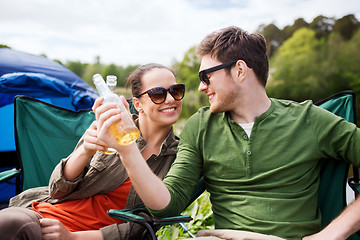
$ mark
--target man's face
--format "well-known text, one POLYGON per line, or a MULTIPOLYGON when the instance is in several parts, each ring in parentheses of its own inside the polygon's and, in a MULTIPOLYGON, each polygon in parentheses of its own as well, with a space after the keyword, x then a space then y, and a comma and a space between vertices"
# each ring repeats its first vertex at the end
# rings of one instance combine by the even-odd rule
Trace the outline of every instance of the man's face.
MULTIPOLYGON (((225 69, 221 69, 207 74, 210 84, 207 85, 203 82, 201 82, 198 88, 199 91, 204 93, 208 96, 210 104, 210 109, 212 113, 218 112, 222 112, 226 111, 231 110, 232 97, 234 97, 236 87, 234 84, 233 76, 227 73, 225 69)), ((199 72, 203 70, 211 68, 223 64, 218 60, 210 56, 211 55, 207 55, 202 58, 200 67, 199 72)))

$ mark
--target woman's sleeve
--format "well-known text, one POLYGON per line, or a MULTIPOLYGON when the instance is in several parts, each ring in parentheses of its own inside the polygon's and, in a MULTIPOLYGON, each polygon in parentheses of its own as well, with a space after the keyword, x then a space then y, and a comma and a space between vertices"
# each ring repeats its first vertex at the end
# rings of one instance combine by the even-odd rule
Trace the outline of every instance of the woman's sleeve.
MULTIPOLYGON (((64 174, 64 169, 65 165, 69 158, 70 158, 71 154, 66 158, 62 159, 59 163, 54 169, 51 175, 49 182, 49 191, 50 197, 55 199, 59 199, 71 193, 82 180, 85 175, 88 168, 89 167, 85 167, 82 173, 76 178, 72 181, 69 181, 65 179, 64 174)), ((75 151, 82 143, 83 145, 83 138, 81 138, 78 143, 74 150, 75 151)))

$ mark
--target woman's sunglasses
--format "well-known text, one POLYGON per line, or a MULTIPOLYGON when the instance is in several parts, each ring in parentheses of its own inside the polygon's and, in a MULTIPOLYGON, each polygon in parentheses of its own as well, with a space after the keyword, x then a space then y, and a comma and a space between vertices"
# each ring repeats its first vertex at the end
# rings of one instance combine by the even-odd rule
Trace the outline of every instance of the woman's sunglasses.
POLYGON ((219 65, 218 65, 214 67, 203 70, 199 72, 199 77, 201 81, 207 85, 211 84, 210 83, 208 75, 209 73, 214 72, 219 70, 230 66, 236 63, 239 60, 235 60, 230 62, 229 62, 219 65))
POLYGON ((160 104, 164 102, 165 101, 167 96, 167 92, 169 92, 172 97, 176 100, 178 101, 183 99, 185 92, 185 85, 183 84, 174 84, 176 85, 172 85, 167 89, 162 87, 158 87, 150 89, 144 92, 137 96, 136 95, 136 99, 145 94, 149 94, 148 95, 152 101, 156 104, 160 104))

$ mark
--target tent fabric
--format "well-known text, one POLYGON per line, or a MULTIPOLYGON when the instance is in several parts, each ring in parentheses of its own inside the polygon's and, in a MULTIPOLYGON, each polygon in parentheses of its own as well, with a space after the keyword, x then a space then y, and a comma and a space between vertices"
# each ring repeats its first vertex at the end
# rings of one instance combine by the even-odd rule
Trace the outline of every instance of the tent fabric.
MULTIPOLYGON (((65 89, 64 95, 71 92, 70 96, 73 96, 72 100, 75 110, 85 109, 91 107, 94 101, 98 96, 95 90, 74 73, 59 63, 51 60, 45 57, 31 54, 6 48, 0 48, 0 76, 7 80, 0 80, 5 82, 0 87, 0 92, 4 93, 6 90, 8 95, 1 96, 0 101, 0 107, 7 104, 1 102, 6 102, 13 101, 14 94, 19 95, 23 94, 28 96, 38 98, 33 94, 44 91, 44 77, 37 77, 37 79, 43 79, 39 82, 35 81, 30 81, 31 78, 24 80, 24 77, 21 81, 29 85, 22 84, 17 86, 18 82, 9 83, 16 78, 19 82, 18 75, 14 76, 2 75, 7 74, 29 74, 28 76, 36 77, 31 74, 44 74, 49 81, 47 85, 51 85, 55 83, 59 86, 59 81, 69 87, 65 89), (56 81, 52 78, 59 79, 56 81), (11 85, 11 89, 7 88, 11 85)), ((49 93, 49 95, 53 97, 54 92, 49 93)), ((59 90, 64 90, 60 88, 59 90)))
POLYGON ((5 48, 0 48, 0 114, 2 117, 0 120, 0 132, 3 132, 0 136, 0 152, 15 151, 14 130, 14 112, 13 103, 15 95, 23 95, 39 99, 57 106, 76 111, 86 109, 90 109, 98 95, 94 89, 75 74, 60 64, 44 57, 30 54, 5 48))
POLYGON ((6 48, 0 48, 0 76, 7 73, 24 72, 38 73, 42 73, 59 79, 65 83, 73 89, 81 90, 86 92, 95 99, 97 95, 93 88, 91 87, 74 73, 57 62, 51 60, 45 57, 31 54, 6 48))
POLYGON ((65 97, 69 96, 72 106, 73 104, 73 110, 89 109, 92 106, 94 99, 98 95, 85 89, 81 90, 77 89, 73 89, 63 81, 54 77, 49 76, 45 74, 39 73, 28 73, 19 72, 15 73, 4 74, 0 78, 0 107, 4 106, 8 104, 13 103, 13 100, 16 95, 23 95, 30 96, 36 98, 47 98, 49 97, 54 98, 61 97, 65 97))

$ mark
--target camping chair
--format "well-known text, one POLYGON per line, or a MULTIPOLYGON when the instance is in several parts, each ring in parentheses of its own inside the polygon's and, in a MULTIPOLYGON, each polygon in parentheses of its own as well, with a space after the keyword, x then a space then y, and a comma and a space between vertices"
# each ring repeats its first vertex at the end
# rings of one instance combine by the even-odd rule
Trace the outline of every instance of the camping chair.
POLYGON ((9 170, 0 173, 0 183, 16 177, 16 192, 17 194, 26 189, 35 187, 48 185, 49 179, 53 169, 61 159, 68 156, 73 150, 77 142, 95 118, 94 113, 90 110, 85 110, 75 111, 55 106, 33 98, 22 96, 18 96, 14 99, 15 113, 15 138, 17 155, 19 160, 16 164, 16 169, 9 170))
MULTIPOLYGON (((318 201, 322 216, 322 227, 326 226, 347 206, 346 197, 346 186, 349 169, 349 165, 343 161, 338 161, 334 159, 326 159, 321 162, 320 180, 318 201)), ((321 101, 315 104, 339 116, 352 123, 356 123, 355 96, 354 92, 350 91, 343 91, 321 101)), ((147 219, 144 217, 137 215, 140 210, 126 209, 121 210, 109 210, 108 213, 110 216, 119 218, 125 221, 141 223, 142 225, 145 221, 147 225, 158 227, 160 219, 147 219)), ((351 187, 354 192, 354 197, 356 197, 358 192, 357 187, 360 185, 359 180, 358 168, 353 167, 353 177, 348 180, 351 187)), ((201 195, 205 188, 203 180, 201 177, 195 191, 193 194, 191 202, 201 195)), ((357 233, 349 237, 350 240, 360 240, 360 235, 357 233)), ((155 233, 149 226, 148 229, 151 236, 155 236, 151 239, 156 239, 155 233)))
MULTIPOLYGON (((14 118, 14 97, 17 95, 24 95, 50 103, 57 106, 73 110, 77 110, 88 109, 92 107, 94 101, 98 96, 94 89, 73 73, 58 63, 49 61, 47 58, 19 52, 8 49, 0 49, 0 133, 0 172, 7 170, 16 168, 16 163, 18 162, 15 143, 14 118), (24 69, 24 62, 28 68, 29 72, 24 69), (39 72, 34 71, 39 70, 39 72)), ((5 203, 20 190, 15 187, 19 187, 14 178, 7 181, 0 182, 0 204, 5 203)), ((11 175, 20 173, 15 171, 7 171, 2 174, 6 173, 11 175)), ((2 177, 0 173, 0 179, 7 179, 2 177)))
MULTIPOLYGON (((319 192, 319 205, 322 216, 322 227, 326 226, 347 206, 346 195, 346 185, 348 183, 352 190, 355 198, 358 196, 359 176, 358 168, 351 166, 353 171, 352 170, 353 177, 348 179, 350 165, 343 161, 338 161, 333 159, 330 161, 326 160, 322 161, 321 166, 319 192)), ((356 124, 357 118, 356 120, 355 93, 352 91, 343 91, 319 102, 315 104, 341 117, 350 122, 356 124)), ((350 240, 360 239, 359 232, 349 237, 350 240)))

